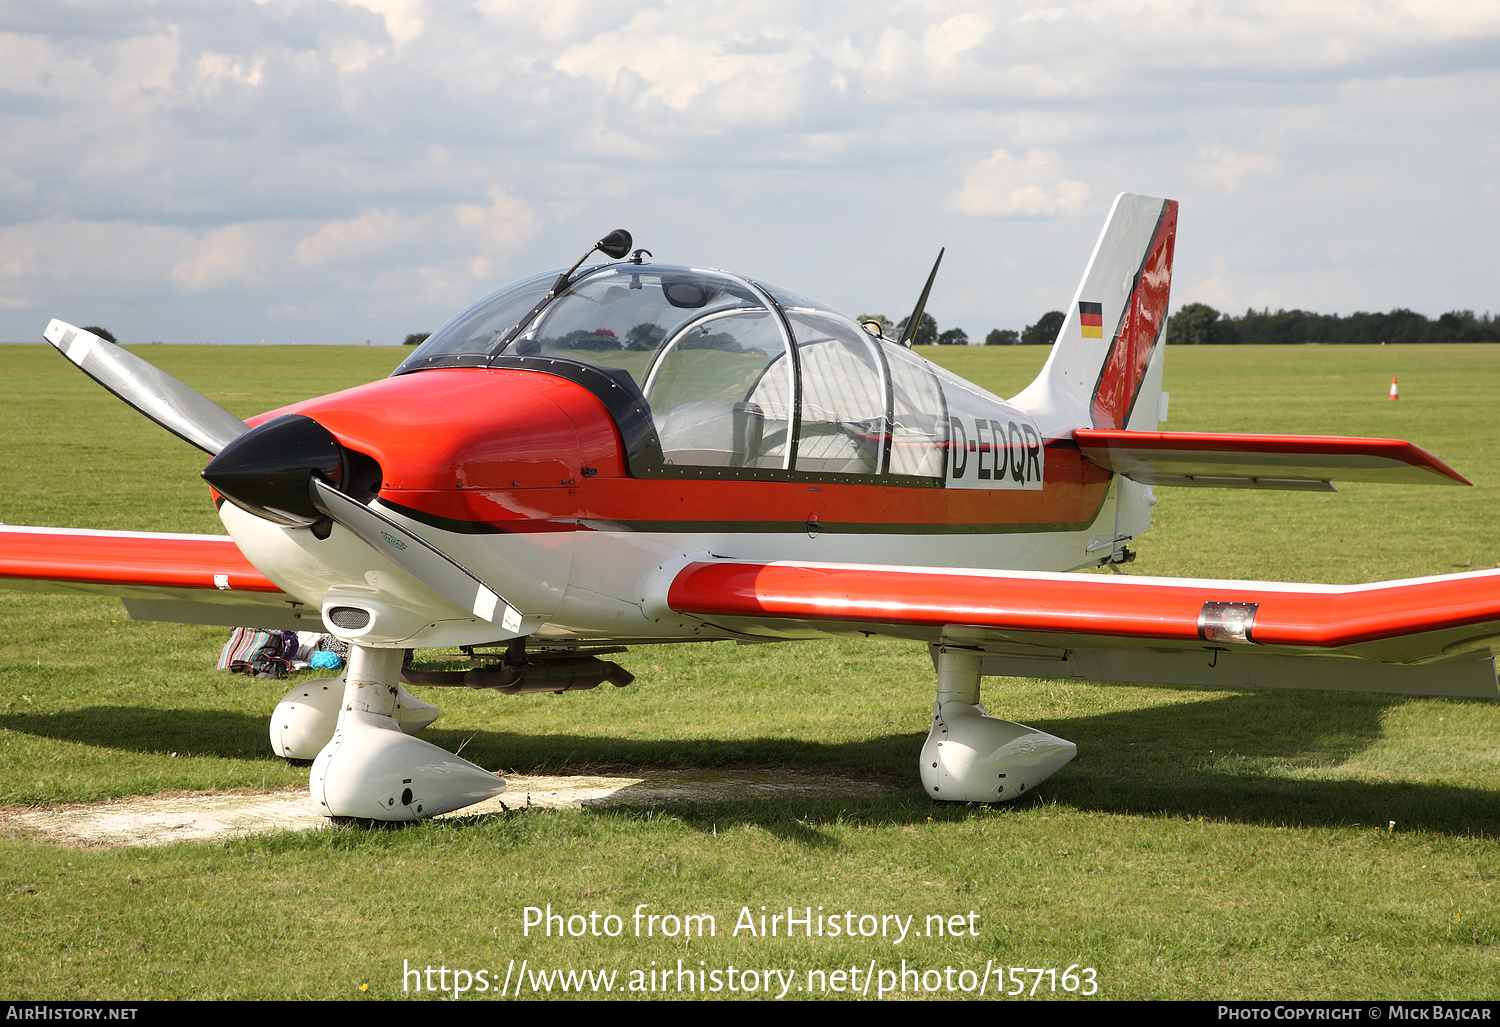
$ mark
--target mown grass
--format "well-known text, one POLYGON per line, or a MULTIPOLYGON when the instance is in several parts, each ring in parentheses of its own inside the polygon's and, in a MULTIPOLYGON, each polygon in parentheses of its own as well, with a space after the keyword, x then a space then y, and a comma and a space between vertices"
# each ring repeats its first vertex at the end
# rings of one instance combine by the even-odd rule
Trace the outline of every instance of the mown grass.
MULTIPOLYGON (((392 831, 332 831, 140 850, 79 851, 16 837, 0 839, 0 991, 24 998, 402 997, 402 963, 504 971, 511 958, 550 968, 749 967, 882 967, 1095 966, 1103 998, 1488 998, 1496 993, 1500 927, 1492 894, 1500 874, 1500 711, 1495 704, 1339 694, 1201 691, 1000 679, 986 682, 990 709, 1076 740, 1080 756, 1024 804, 997 808, 932 805, 917 787, 914 766, 932 690, 931 666, 920 646, 838 641, 778 646, 668 646, 638 649, 620 658, 639 678, 633 687, 559 696, 446 695, 430 738, 486 766, 519 771, 764 766, 807 768, 887 783, 886 798, 801 797, 572 812, 535 810, 392 831), (979 937, 890 940, 729 936, 740 906, 882 913, 978 915, 979 937), (523 937, 522 907, 629 915, 643 901, 655 912, 713 912, 720 930, 713 940, 523 937)), ((1497 564, 1500 545, 1492 528, 1500 464, 1492 396, 1500 382, 1500 347, 1174 349, 1168 365, 1172 428, 1389 435, 1423 443, 1477 483, 1470 490, 1351 486, 1338 496, 1165 489, 1133 572, 1349 582, 1497 564), (1391 373, 1401 375, 1402 401, 1385 399, 1391 373)), ((264 719, 286 686, 212 672, 222 630, 130 622, 113 600, 0 592, 0 803, 49 804, 176 790, 303 787, 306 773, 271 758, 264 719)), ((221 530, 196 475, 203 457, 119 404, 44 347, 0 346, 0 520, 12 523, 197 531, 221 530)), ((138 351, 243 415, 383 375, 405 354, 381 349, 140 347, 138 351)), ((1004 396, 1016 392, 1046 354, 1019 349, 935 350, 936 358, 1004 396)))

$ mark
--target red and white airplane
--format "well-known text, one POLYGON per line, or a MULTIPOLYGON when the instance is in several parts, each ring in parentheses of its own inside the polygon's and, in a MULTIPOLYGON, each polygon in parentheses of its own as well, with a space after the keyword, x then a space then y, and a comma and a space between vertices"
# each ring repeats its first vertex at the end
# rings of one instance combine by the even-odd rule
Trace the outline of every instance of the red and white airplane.
POLYGON ((1065 573, 1130 560, 1129 544, 1147 530, 1157 485, 1332 490, 1334 479, 1468 485, 1458 473, 1413 444, 1387 440, 1160 432, 1165 325, 1178 210, 1176 202, 1124 194, 1116 200, 1043 372, 1007 402, 819 303, 765 282, 716 270, 653 263, 620 231, 596 245, 611 261, 523 279, 481 300, 436 332, 387 379, 242 420, 123 349, 56 320, 44 335, 68 359, 138 410, 214 457, 203 471, 230 537, 0 528, 0 586, 122 595, 133 618, 326 630, 351 644, 345 676, 295 687, 274 713, 270 736, 279 755, 314 760, 310 788, 329 816, 408 821, 460 808, 504 790, 499 777, 413 736, 438 712, 403 689, 402 650, 413 647, 477 647, 471 672, 406 672, 405 683, 552 692, 630 678, 604 656, 624 646, 692 640, 878 635, 928 643, 939 682, 920 777, 934 799, 1001 802, 1024 794, 1074 757, 1072 742, 988 715, 979 704, 982 675, 1496 697, 1493 648, 1500 640, 1500 570, 1348 587, 1065 573))

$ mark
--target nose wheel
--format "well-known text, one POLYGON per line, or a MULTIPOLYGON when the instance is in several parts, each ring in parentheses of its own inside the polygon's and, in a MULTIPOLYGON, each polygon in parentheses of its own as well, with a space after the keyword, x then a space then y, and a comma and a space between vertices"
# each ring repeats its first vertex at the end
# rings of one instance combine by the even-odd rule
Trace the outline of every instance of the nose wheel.
MULTIPOLYGON (((397 710, 404 692, 398 683, 404 651, 353 645, 332 736, 314 759, 309 787, 324 816, 394 822, 419 820, 460 809, 504 792, 504 780, 476 765, 406 732, 397 710)), ((432 714, 422 726, 436 718, 436 708, 422 703, 432 714)))

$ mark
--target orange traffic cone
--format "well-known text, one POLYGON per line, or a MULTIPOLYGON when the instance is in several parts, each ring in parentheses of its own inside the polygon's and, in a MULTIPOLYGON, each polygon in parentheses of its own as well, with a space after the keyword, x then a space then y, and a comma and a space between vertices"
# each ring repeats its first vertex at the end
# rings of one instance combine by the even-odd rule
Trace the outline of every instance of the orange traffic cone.
POLYGON ((1399 392, 1398 388, 1397 377, 1393 376, 1390 388, 1389 399, 1396 402, 1399 398, 1399 392))

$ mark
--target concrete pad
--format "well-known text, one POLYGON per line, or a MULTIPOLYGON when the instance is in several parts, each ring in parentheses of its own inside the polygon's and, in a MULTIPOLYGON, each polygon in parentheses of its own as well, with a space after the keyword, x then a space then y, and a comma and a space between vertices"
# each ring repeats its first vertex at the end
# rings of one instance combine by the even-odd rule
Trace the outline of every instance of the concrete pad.
MULTIPOLYGON (((141 797, 91 804, 0 809, 0 827, 63 845, 82 847, 150 846, 182 841, 216 840, 259 833, 321 829, 330 825, 305 788, 293 792, 242 794, 197 794, 141 797)), ((874 795, 886 790, 880 785, 834 777, 769 770, 696 771, 657 771, 642 775, 506 776, 507 791, 502 795, 444 816, 454 818, 500 813, 505 810, 650 805, 681 801, 710 802, 787 795, 874 795)))

